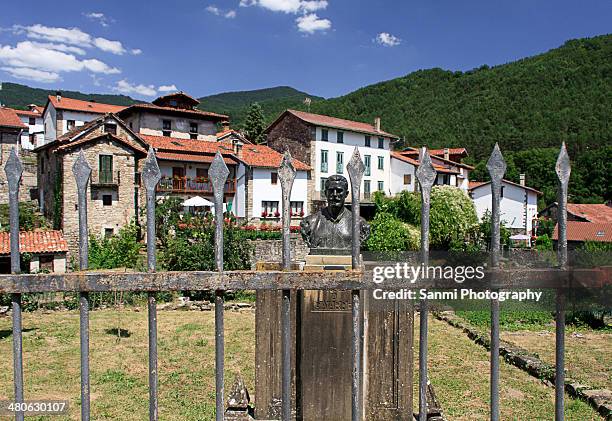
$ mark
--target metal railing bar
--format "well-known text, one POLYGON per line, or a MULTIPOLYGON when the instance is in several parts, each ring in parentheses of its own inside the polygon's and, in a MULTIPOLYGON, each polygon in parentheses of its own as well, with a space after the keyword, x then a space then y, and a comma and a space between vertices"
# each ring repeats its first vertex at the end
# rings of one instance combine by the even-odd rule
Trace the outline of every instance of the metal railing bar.
MULTIPOLYGON (((487 163, 487 168, 491 178, 492 203, 491 208, 491 266, 495 268, 499 267, 500 259, 500 204, 502 180, 506 170, 506 164, 497 142, 487 163)), ((499 359, 499 300, 491 300, 490 364, 490 419, 493 421, 499 420, 499 372, 500 368, 499 359)))
MULTIPOLYGON (((147 266, 149 272, 156 272, 156 227, 155 214, 156 188, 161 178, 161 172, 157 162, 153 148, 149 148, 148 155, 143 168, 142 177, 146 191, 147 257, 147 266)), ((150 421, 156 421, 158 417, 158 360, 157 337, 157 310, 155 292, 149 292, 147 305, 148 309, 148 328, 149 350, 148 354, 149 360, 149 417, 150 421)))
MULTIPOLYGON (((224 220, 223 209, 224 187, 229 174, 229 170, 226 165, 220 152, 217 152, 209 169, 209 176, 213 187, 215 210, 215 256, 216 268, 219 273, 223 273, 223 236, 224 220)), ((224 302, 224 291, 218 288, 215 292, 215 365, 216 369, 215 373, 216 395, 216 421, 223 421, 224 415, 224 302)))
MULTIPOLYGON (((570 162, 564 141, 563 141, 555 168, 559 180, 558 191, 558 213, 557 217, 558 227, 558 234, 557 251, 560 269, 566 269, 568 262, 567 235, 567 209, 568 187, 571 170, 570 162)), ((556 318, 555 351, 555 421, 564 421, 564 400, 565 378, 564 366, 565 342, 565 295, 563 290, 559 289, 557 293, 555 320, 556 318)))
MULTIPOLYGON (((9 190, 10 255, 10 263, 11 273, 17 275, 21 272, 20 263, 21 265, 19 242, 19 201, 18 203, 19 186, 23 171, 23 167, 15 149, 16 148, 12 148, 8 159, 4 169, 7 179, 9 190)), ((21 404, 24 400, 23 357, 21 295, 17 293, 11 295, 12 307, 13 360, 15 402, 21 404)), ((23 411, 15 411, 15 419, 21 421, 25 418, 23 411)))
MULTIPOLYGON (((77 188, 78 212, 79 236, 79 266, 81 271, 88 270, 88 231, 87 208, 87 186, 91 177, 92 170, 85 157, 83 150, 81 149, 78 156, 73 165, 72 169, 77 188)), ((90 381, 89 358, 89 311, 90 307, 89 296, 88 292, 79 292, 80 345, 81 383, 81 420, 86 421, 90 420, 90 381)))
MULTIPOLYGON (((292 336, 291 327, 291 291, 287 289, 282 290, 281 311, 281 358, 282 372, 281 387, 282 409, 281 419, 284 421, 290 421, 292 409, 291 394, 291 340, 292 336)), ((296 170, 292 162, 292 158, 288 150, 284 154, 278 173, 281 185, 282 195, 282 266, 283 270, 291 270, 291 254, 290 231, 291 214, 290 199, 293 185, 296 175, 296 170)))
MULTIPOLYGON (((416 176, 420 186, 421 194, 421 259, 424 266, 428 265, 429 259, 429 238, 430 210, 431 190, 437 176, 436 172, 431 161, 427 148, 423 147, 420 152, 419 160, 420 164, 416 172, 416 176)), ((428 369, 427 370, 428 350, 428 300, 423 298, 420 302, 419 347, 419 421, 426 421, 428 412, 427 401, 428 369)))
MULTIPOLYGON (((352 397, 351 407, 352 421, 357 421, 361 420, 363 411, 362 404, 361 386, 362 380, 362 362, 363 320, 361 316, 362 308, 361 310, 360 291, 357 289, 353 289, 351 294, 352 298, 352 328, 353 328, 351 345, 352 359, 352 387, 351 391, 352 397)), ((351 208, 352 212, 351 231, 352 235, 351 250, 351 264, 353 270, 358 270, 361 265, 361 229, 360 206, 360 189, 365 167, 357 147, 355 147, 351 158, 347 166, 347 170, 351 183, 351 208)))

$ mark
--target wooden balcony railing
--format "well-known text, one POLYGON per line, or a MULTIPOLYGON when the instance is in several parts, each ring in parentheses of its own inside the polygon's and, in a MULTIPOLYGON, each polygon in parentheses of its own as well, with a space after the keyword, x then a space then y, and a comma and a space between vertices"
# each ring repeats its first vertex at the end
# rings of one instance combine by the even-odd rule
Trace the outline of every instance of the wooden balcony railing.
MULTIPOLYGON (((191 178, 187 177, 162 177, 162 178, 157 186, 157 192, 189 193, 198 193, 213 194, 213 188, 210 179, 202 177, 191 178)), ((225 183, 224 192, 227 194, 231 194, 236 192, 236 179, 228 179, 225 183)))

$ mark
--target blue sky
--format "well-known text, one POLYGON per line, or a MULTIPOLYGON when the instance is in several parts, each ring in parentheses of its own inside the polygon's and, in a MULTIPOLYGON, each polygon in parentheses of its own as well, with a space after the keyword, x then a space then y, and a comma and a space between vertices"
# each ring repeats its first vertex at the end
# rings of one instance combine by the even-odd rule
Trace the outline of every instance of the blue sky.
POLYGON ((315 95, 330 97, 342 95, 366 85, 404 75, 419 69, 438 67, 453 70, 467 70, 485 64, 493 65, 540 53, 559 46, 568 39, 612 33, 612 0, 522 0, 503 1, 467 0, 376 0, 147 0, 67 0, 45 1, 31 0, 25 3, 10 1, 0 6, 0 81, 10 81, 38 87, 127 94, 140 99, 150 99, 176 87, 197 97, 222 92, 288 85, 315 95))

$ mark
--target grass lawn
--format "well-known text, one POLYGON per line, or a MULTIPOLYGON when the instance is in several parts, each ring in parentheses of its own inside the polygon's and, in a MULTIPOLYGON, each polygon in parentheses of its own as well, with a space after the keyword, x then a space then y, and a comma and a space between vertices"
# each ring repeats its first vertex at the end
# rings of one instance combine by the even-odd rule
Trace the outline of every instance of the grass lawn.
MULTIPOLYGON (((93 419, 144 420, 148 419, 147 332, 146 311, 104 310, 91 312, 91 402, 93 419), (117 327, 127 330, 129 336, 118 338, 116 332, 117 327)), ((214 312, 160 311, 158 316, 160 420, 211 420, 214 416, 214 312)), ((47 417, 51 420, 80 419, 79 397, 80 393, 78 311, 46 313, 38 312, 24 313, 24 371, 27 399, 69 399, 71 406, 70 417, 47 417)), ((430 375, 443 408, 450 419, 488 419, 488 352, 465 337, 460 331, 432 318, 430 322, 430 375)), ((520 370, 501 363, 501 393, 502 419, 536 420, 553 418, 554 391, 520 370)), ((254 396, 254 314, 250 312, 226 312, 226 392, 232 385, 235 373, 242 373, 250 391, 254 396)), ((0 355, 7 356, 0 361, 0 399, 7 399, 13 395, 11 319, 0 317, 0 355)), ((600 419, 588 405, 568 398, 566 402, 567 420, 595 420, 600 419)))

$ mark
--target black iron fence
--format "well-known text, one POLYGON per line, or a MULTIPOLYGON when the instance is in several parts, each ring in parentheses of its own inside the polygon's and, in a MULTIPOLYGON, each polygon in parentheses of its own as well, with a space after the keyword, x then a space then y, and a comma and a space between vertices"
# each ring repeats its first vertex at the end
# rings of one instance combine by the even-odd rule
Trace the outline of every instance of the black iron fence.
MULTIPOLYGON (((79 292, 80 310, 81 420, 90 420, 89 319, 90 293, 108 291, 148 291, 149 371, 149 420, 158 420, 157 315, 155 293, 159 291, 215 290, 216 420, 221 421, 224 417, 224 290, 282 290, 281 330, 282 364, 282 420, 290 420, 292 416, 291 387, 291 360, 292 338, 290 312, 290 290, 352 290, 352 421, 363 419, 361 388, 363 319, 359 291, 376 288, 370 272, 364 271, 360 257, 359 206, 361 183, 365 168, 357 147, 347 167, 351 183, 351 202, 354 215, 352 223, 352 270, 325 272, 304 272, 291 270, 290 239, 290 195, 296 173, 290 154, 286 152, 279 170, 282 190, 282 271, 223 271, 223 197, 227 187, 229 171, 221 155, 217 154, 209 170, 209 178, 214 195, 216 228, 215 237, 216 272, 156 272, 155 227, 154 216, 156 191, 162 175, 151 148, 142 172, 142 181, 146 189, 148 273, 87 272, 88 258, 87 188, 92 172, 82 151, 73 167, 78 195, 79 229, 79 257, 80 271, 62 275, 48 274, 20 274, 18 195, 23 167, 14 149, 5 167, 9 187, 11 258, 11 275, 0 275, 0 293, 12 294, 14 385, 14 402, 24 402, 22 342, 21 294, 36 292, 79 292)), ((530 285, 558 288, 556 316, 556 388, 555 419, 563 421, 564 377, 564 344, 565 318, 563 286, 571 273, 567 270, 566 209, 570 162, 564 144, 555 167, 559 178, 559 226, 558 259, 561 266, 554 270, 527 269, 509 272, 499 269, 500 251, 500 203, 501 183, 506 167, 502 154, 496 145, 487 166, 492 178, 492 252, 491 267, 487 274, 489 279, 512 278, 515 285, 520 285, 521 280, 529 280, 530 285)), ((429 258, 429 214, 431 189, 437 175, 425 147, 420 154, 420 165, 416 173, 422 197, 421 222, 421 259, 426 265, 429 258)), ((499 420, 499 301, 491 300, 490 419, 499 420)), ((423 299, 420 303, 419 382, 419 421, 427 419, 427 372, 428 301, 423 299)), ((450 286, 428 279, 420 279, 418 283, 408 284, 399 279, 386 284, 391 288, 446 288, 450 286)), ((24 412, 16 412, 16 420, 23 420, 24 412)))

